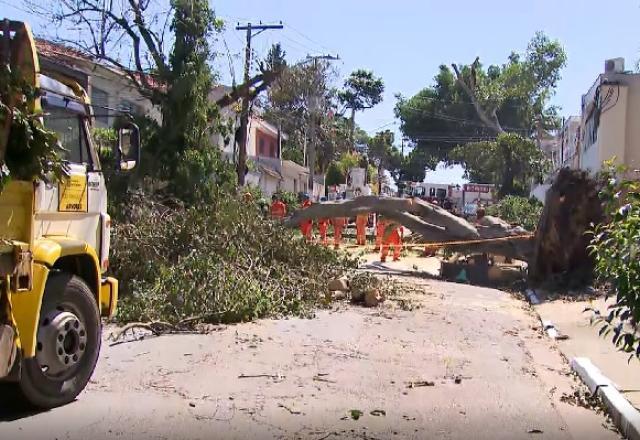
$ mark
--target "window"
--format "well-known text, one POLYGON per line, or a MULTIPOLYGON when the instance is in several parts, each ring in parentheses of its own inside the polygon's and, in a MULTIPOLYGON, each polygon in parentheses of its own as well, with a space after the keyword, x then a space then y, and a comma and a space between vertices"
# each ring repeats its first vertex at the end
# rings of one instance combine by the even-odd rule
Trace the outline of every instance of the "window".
POLYGON ((103 90, 96 87, 92 87, 91 92, 91 99, 96 122, 97 126, 104 128, 109 126, 109 113, 107 108, 108 106, 108 96, 107 92, 103 90))
POLYGON ((128 100, 122 100, 118 106, 118 110, 121 112, 130 114, 134 115, 138 113, 139 113, 137 105, 132 102, 128 100))
POLYGON ((434 188, 430 188, 429 191, 429 196, 431 197, 435 197, 436 193, 436 189, 434 188))
POLYGON ((64 158, 70 162, 75 163, 83 163, 88 164, 91 162, 88 148, 85 136, 84 124, 82 116, 65 108, 50 106, 45 109, 44 123, 46 127, 56 132, 65 150, 64 154, 64 158))
POLYGON ((265 142, 264 138, 260 136, 259 138, 258 145, 258 150, 257 154, 260 156, 264 156, 266 154, 265 147, 265 142))
POLYGON ((597 141, 597 135, 599 124, 596 116, 596 112, 593 112, 588 118, 585 124, 584 133, 584 149, 585 151, 597 141))

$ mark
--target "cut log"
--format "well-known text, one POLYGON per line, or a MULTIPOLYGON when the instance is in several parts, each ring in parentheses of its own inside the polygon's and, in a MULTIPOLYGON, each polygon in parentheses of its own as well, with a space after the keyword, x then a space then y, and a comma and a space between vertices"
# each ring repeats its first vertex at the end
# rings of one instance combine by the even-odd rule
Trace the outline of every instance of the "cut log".
POLYGON ((598 196, 599 186, 597 181, 592 178, 585 171, 565 169, 560 170, 551 187, 547 192, 543 212, 537 228, 533 253, 529 267, 529 280, 533 286, 551 282, 556 285, 577 286, 588 284, 592 281, 594 262, 588 251, 588 246, 592 236, 586 232, 591 229, 591 224, 598 224, 603 218, 601 203, 598 196))

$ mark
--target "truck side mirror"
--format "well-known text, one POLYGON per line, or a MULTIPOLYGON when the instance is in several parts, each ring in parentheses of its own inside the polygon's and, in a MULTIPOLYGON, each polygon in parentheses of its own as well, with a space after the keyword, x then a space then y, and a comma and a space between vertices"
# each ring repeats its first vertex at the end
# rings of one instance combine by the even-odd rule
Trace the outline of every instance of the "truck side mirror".
POLYGON ((116 162, 119 166, 120 171, 129 171, 135 168, 140 161, 141 152, 140 139, 140 135, 138 126, 132 123, 128 123, 128 124, 118 129, 118 141, 115 153, 116 162))

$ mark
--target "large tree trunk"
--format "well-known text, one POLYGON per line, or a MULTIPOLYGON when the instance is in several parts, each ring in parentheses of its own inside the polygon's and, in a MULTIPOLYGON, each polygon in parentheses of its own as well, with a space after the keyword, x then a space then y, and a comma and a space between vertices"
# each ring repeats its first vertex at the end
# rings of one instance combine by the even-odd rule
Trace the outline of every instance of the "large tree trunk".
POLYGON ((475 227, 463 219, 454 215, 443 209, 418 199, 397 198, 370 196, 363 196, 352 200, 346 201, 317 204, 303 210, 298 210, 286 221, 286 225, 292 227, 296 226, 303 220, 310 219, 344 217, 353 217, 360 213, 375 212, 397 221, 416 233, 422 235, 425 241, 440 241, 448 239, 478 239, 480 235, 475 227))
POLYGON ((596 224, 602 221, 603 213, 598 194, 598 183, 584 171, 565 169, 560 170, 550 189, 547 191, 544 210, 539 222, 535 239, 534 250, 529 266, 529 278, 532 285, 542 285, 546 283, 570 287, 584 285, 592 281, 594 262, 587 249, 592 236, 586 232, 592 228, 591 224, 596 224))

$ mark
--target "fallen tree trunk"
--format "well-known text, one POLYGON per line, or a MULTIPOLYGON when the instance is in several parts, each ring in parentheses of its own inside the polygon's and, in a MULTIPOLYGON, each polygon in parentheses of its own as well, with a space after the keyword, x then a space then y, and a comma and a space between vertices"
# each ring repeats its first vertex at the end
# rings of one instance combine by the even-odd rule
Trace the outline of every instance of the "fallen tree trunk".
POLYGON ((294 212, 292 216, 284 222, 286 226, 295 227, 303 220, 324 218, 351 217, 364 213, 373 212, 384 215, 400 223, 421 236, 425 242, 459 239, 478 239, 480 235, 475 227, 465 220, 452 214, 441 208, 418 199, 394 198, 371 196, 363 196, 353 200, 315 204, 308 208, 294 212))

